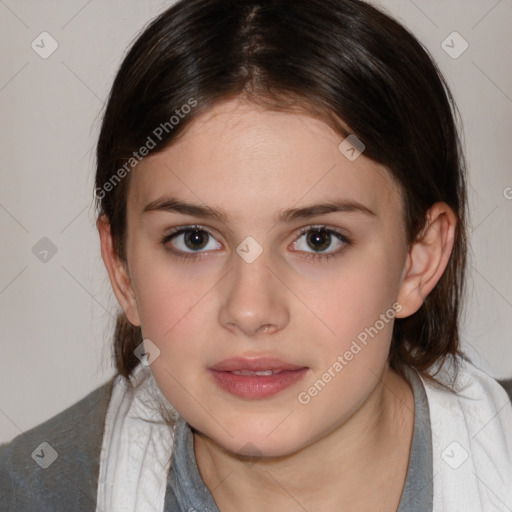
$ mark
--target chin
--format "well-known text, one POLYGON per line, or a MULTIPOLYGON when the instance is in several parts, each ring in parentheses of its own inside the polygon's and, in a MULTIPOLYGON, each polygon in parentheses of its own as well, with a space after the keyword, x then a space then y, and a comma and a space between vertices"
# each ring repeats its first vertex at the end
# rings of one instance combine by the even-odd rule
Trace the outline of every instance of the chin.
POLYGON ((207 431, 204 434, 225 450, 233 454, 257 459, 263 457, 283 457, 289 455, 298 451, 307 444, 305 435, 300 435, 299 432, 291 430, 289 425, 287 428, 275 428, 280 422, 274 422, 272 428, 258 429, 252 429, 248 430, 248 422, 226 429, 234 436, 232 437, 224 432, 219 436, 209 435, 207 431))

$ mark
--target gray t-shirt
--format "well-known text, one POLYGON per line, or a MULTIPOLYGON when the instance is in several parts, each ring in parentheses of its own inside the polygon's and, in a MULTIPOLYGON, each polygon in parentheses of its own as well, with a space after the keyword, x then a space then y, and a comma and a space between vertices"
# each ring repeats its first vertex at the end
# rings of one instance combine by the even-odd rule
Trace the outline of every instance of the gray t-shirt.
MULTIPOLYGON (((406 376, 411 385, 414 394, 415 412, 414 431, 406 480, 397 512, 432 512, 433 506, 433 475, 432 452, 432 439, 428 401, 423 384, 416 371, 407 368, 406 376)), ((220 512, 211 493, 200 476, 195 457, 193 433, 190 426, 180 417, 176 427, 171 469, 169 473, 165 502, 165 512, 220 512)))

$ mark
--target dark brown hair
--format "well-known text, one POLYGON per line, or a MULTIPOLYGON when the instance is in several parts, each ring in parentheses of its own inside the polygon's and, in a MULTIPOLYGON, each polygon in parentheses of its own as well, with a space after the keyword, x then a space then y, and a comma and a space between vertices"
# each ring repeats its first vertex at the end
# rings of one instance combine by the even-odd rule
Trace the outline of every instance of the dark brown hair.
MULTIPOLYGON (((404 27, 376 8, 360 0, 182 0, 154 19, 137 39, 127 54, 116 77, 107 103, 97 147, 96 199, 99 215, 105 215, 109 221, 117 255, 125 262, 126 208, 130 175, 126 163, 132 161, 134 152, 152 140, 154 153, 173 143, 191 122, 218 102, 241 97, 268 108, 283 111, 301 110, 323 120, 345 138, 351 132, 365 144, 365 156, 387 167, 402 191, 407 239, 412 244, 425 224, 427 211, 435 202, 444 201, 452 208, 458 219, 454 248, 447 269, 420 309, 408 318, 396 319, 389 359, 391 367, 403 375, 403 366, 414 368, 431 381, 427 371, 450 355, 462 355, 459 348, 459 321, 466 263, 466 193, 464 160, 456 126, 457 112, 449 90, 439 70, 425 49, 404 27), (176 122, 178 112, 188 112, 176 122)), ((141 329, 131 325, 122 312, 117 319, 114 344, 115 362, 119 373, 127 378, 139 361, 133 351, 142 341, 141 329)))

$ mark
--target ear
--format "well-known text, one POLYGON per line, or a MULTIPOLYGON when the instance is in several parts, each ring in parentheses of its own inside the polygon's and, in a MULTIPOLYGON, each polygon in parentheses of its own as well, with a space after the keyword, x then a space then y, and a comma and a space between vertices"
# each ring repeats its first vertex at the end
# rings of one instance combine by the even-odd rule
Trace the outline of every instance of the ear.
POLYGON ((446 269, 453 248, 457 221, 456 215, 450 207, 444 202, 437 202, 427 211, 427 218, 425 226, 409 250, 406 262, 402 276, 402 280, 397 301, 402 307, 395 317, 404 319, 419 310, 425 299, 435 286, 446 269))
POLYGON ((141 325, 137 309, 134 290, 132 284, 127 264, 119 259, 115 253, 110 224, 105 215, 99 217, 96 225, 100 236, 102 258, 109 276, 110 282, 115 295, 125 314, 130 323, 136 326, 141 325))

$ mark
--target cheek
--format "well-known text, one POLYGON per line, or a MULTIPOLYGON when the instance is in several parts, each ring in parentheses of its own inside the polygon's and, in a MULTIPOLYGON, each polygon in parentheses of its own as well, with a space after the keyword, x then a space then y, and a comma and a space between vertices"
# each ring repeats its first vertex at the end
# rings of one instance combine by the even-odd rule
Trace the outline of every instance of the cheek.
POLYGON ((297 281, 297 294, 314 315, 310 315, 323 339, 333 351, 342 353, 350 347, 352 341, 358 337, 364 341, 365 333, 376 325, 380 340, 388 340, 391 335, 394 312, 391 308, 398 294, 400 274, 400 269, 396 262, 398 258, 377 247, 373 247, 366 251, 346 257, 335 271, 331 270, 324 275, 317 273, 315 282, 297 281), (381 314, 385 316, 384 322, 381 319, 381 314))
POLYGON ((141 323, 143 337, 152 341, 160 349, 159 357, 150 365, 155 378, 169 401, 179 409, 183 401, 186 411, 188 395, 182 389, 195 389, 206 364, 205 362, 214 345, 216 334, 211 327, 218 315, 215 295, 218 278, 213 271, 206 276, 204 272, 192 274, 188 270, 188 265, 171 265, 167 263, 163 265, 153 264, 148 268, 141 268, 137 276, 139 284, 136 288, 137 302, 141 323))
POLYGON ((199 313, 208 301, 208 293, 215 285, 215 274, 212 270, 212 264, 202 264, 186 263, 179 261, 162 249, 144 249, 142 242, 141 247, 132 257, 132 275, 134 282, 137 306, 144 336, 159 344, 165 345, 169 341, 173 340, 186 326, 190 329, 191 325, 197 325, 199 329, 202 322, 190 322, 199 313))
POLYGON ((394 320, 396 312, 394 308, 399 286, 400 268, 396 263, 398 256, 374 246, 373 250, 358 254, 357 260, 347 259, 333 279, 319 282, 316 294, 310 292, 307 299, 329 329, 323 326, 322 351, 318 345, 321 361, 315 369, 315 375, 303 388, 302 403, 309 403, 303 407, 310 413, 316 412, 318 417, 347 417, 359 407, 377 383, 388 357, 394 320))
POLYGON ((205 341, 206 318, 210 318, 213 313, 212 295, 206 293, 212 287, 177 274, 172 274, 165 279, 159 278, 155 268, 139 288, 137 298, 140 314, 143 337, 152 341, 159 348, 160 354, 151 365, 152 372, 159 387, 166 398, 181 413, 193 410, 195 415, 201 414, 201 406, 196 411, 196 405, 190 397, 201 387, 200 377, 204 371, 204 359, 198 355, 206 353, 205 341))

